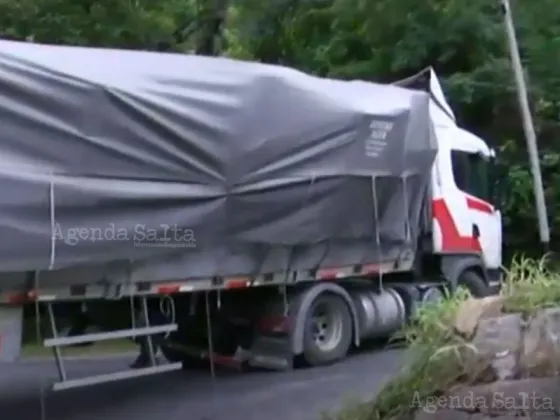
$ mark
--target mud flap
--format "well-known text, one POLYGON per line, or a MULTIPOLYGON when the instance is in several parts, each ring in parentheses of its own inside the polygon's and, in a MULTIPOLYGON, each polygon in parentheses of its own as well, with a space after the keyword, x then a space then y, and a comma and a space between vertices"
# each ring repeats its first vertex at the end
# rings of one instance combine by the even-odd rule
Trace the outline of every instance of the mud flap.
POLYGON ((14 362, 20 357, 22 345, 23 319, 23 311, 22 307, 0 305, 0 362, 14 362))
POLYGON ((287 335, 273 336, 257 335, 254 339, 250 352, 248 363, 250 367, 268 369, 272 370, 287 371, 293 369, 293 358, 291 345, 291 341, 287 335))

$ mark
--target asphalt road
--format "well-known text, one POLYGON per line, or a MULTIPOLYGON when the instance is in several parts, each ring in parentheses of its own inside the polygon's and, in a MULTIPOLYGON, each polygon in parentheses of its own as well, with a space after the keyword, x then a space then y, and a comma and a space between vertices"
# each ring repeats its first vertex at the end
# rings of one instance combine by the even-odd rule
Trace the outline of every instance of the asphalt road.
MULTIPOLYGON (((34 420, 255 420, 317 420, 322 412, 337 409, 350 399, 370 399, 384 382, 397 372, 402 358, 402 350, 371 350, 353 356, 342 362, 332 366, 281 373, 271 372, 242 373, 221 370, 213 380, 205 370, 178 372, 124 382, 55 393, 47 392, 48 383, 55 375, 54 363, 41 361, 23 362, 17 365, 0 365, 0 418, 34 420)), ((114 359, 69 361, 67 367, 71 376, 79 376, 123 369, 131 359, 122 357, 114 359)))

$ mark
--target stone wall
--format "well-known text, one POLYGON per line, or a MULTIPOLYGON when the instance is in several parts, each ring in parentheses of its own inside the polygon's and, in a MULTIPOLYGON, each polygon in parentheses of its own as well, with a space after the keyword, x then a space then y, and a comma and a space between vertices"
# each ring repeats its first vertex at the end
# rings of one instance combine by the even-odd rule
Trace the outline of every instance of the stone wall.
POLYGON ((543 420, 560 419, 560 308, 543 309, 532 314, 504 313, 504 301, 502 297, 489 297, 484 299, 471 299, 462 304, 456 316, 454 326, 455 332, 465 340, 464 347, 468 349, 463 355, 466 370, 478 379, 474 383, 458 385, 444 394, 418 402, 415 420, 475 420, 538 419, 543 420))

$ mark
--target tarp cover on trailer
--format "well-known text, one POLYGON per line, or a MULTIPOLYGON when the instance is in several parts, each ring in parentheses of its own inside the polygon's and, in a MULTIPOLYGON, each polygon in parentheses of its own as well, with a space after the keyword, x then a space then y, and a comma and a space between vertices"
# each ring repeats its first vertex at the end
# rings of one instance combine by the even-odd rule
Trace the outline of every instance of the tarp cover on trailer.
POLYGON ((315 77, 283 67, 200 56, 56 46, 0 41, 0 270, 41 270, 120 260, 146 267, 152 277, 177 277, 264 272, 373 262, 415 249, 420 214, 436 149, 429 113, 429 94, 393 86, 354 81, 346 82, 315 77))

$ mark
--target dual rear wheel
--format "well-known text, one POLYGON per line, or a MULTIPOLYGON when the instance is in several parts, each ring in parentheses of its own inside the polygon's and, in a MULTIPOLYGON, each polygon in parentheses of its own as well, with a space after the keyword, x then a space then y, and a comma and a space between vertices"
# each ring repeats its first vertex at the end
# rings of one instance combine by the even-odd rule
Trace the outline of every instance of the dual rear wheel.
MULTIPOLYGON (((345 357, 352 345, 353 323, 351 312, 343 298, 335 294, 325 293, 318 296, 312 304, 308 311, 304 339, 304 347, 303 356, 306 362, 311 365, 322 365, 332 363, 345 357)), ((490 290, 484 278, 473 270, 466 270, 458 277, 458 288, 467 290, 470 295, 479 298, 488 296, 490 290)), ((445 294, 440 291, 432 294, 435 300, 444 298, 445 294)))
MULTIPOLYGON (((344 358, 352 345, 354 328, 351 310, 345 300, 337 294, 326 292, 318 295, 307 309, 303 339, 303 358, 307 364, 314 366, 330 364, 344 358)), ((466 289, 473 297, 483 297, 489 295, 489 289, 484 279, 474 271, 464 271, 458 279, 458 287, 466 289)), ((168 359, 176 360, 180 357, 178 353, 164 350, 168 359)), ((439 292, 440 299, 445 295, 439 292)), ((436 294, 434 299, 439 299, 436 294)))

